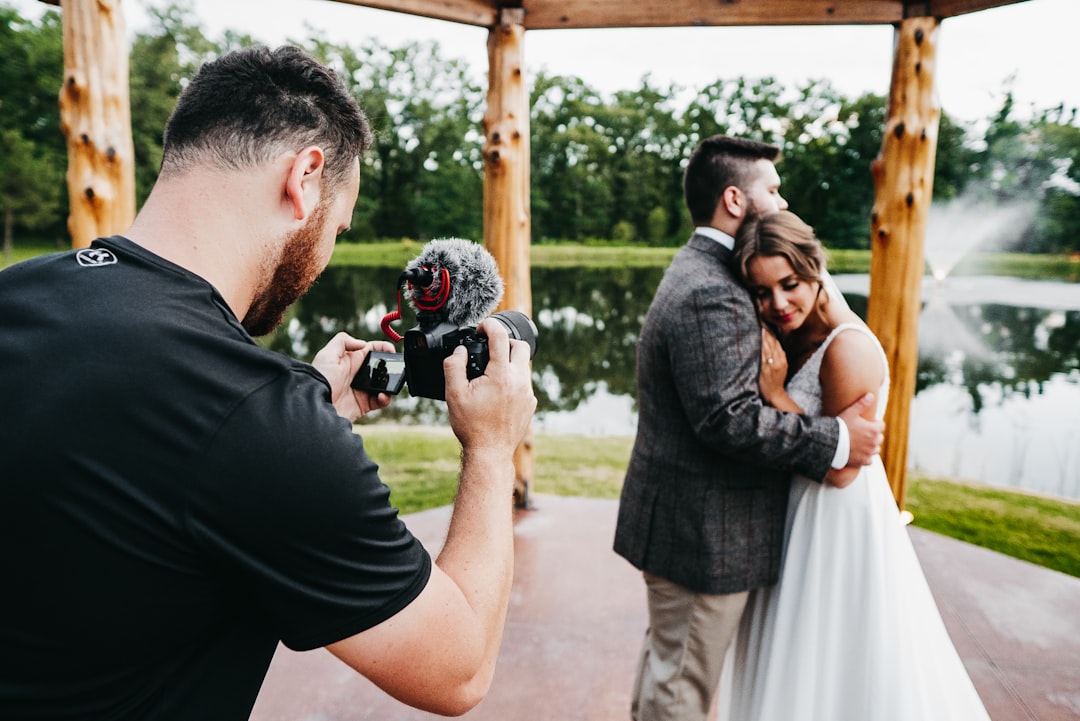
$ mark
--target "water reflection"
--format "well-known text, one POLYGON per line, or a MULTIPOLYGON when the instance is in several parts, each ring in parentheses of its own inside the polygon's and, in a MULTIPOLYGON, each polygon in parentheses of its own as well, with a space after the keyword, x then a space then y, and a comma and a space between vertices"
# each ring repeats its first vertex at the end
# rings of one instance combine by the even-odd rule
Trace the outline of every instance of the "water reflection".
MULTIPOLYGON (((957 279, 938 287, 928 282, 920 330, 920 352, 915 399, 912 406, 909 466, 933 475, 948 475, 1080 499, 1080 313, 1080 285, 991 279, 957 279)), ((633 434, 636 423, 635 352, 637 335, 663 269, 533 269, 533 316, 540 333, 533 377, 539 403, 536 427, 541 430, 602 434, 633 434)), ((270 347, 306 360, 339 329, 369 340, 383 337, 378 323, 399 304, 394 287, 401 268, 363 269, 330 268, 306 296, 291 309, 283 329, 266 341, 270 347)), ((445 423, 445 404, 427 399, 408 398, 407 393, 375 419, 414 423, 445 423)), ((867 280, 864 275, 836 277, 854 310, 865 317, 867 280)), ((411 311, 405 306, 399 331, 413 326, 411 311)))

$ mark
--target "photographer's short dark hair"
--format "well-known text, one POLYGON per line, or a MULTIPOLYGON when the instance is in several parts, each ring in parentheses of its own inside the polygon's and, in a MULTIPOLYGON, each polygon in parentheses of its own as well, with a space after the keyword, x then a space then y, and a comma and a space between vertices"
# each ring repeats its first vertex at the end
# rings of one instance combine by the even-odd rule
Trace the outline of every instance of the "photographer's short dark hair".
POLYGON ((775 162, 780 154, 780 147, 744 138, 722 135, 715 135, 701 141, 690 157, 684 176, 684 194, 687 207, 694 222, 698 224, 704 224, 711 220, 723 191, 730 186, 743 187, 749 175, 750 167, 755 161, 763 159, 775 162))
POLYGON ((203 65, 180 96, 165 129, 161 174, 183 171, 195 164, 205 163, 231 169, 248 168, 267 161, 284 152, 296 151, 313 144, 323 149, 326 164, 325 177, 331 188, 346 178, 353 161, 369 148, 373 137, 366 117, 338 74, 298 48, 286 45, 273 50, 261 45, 233 51, 203 65))

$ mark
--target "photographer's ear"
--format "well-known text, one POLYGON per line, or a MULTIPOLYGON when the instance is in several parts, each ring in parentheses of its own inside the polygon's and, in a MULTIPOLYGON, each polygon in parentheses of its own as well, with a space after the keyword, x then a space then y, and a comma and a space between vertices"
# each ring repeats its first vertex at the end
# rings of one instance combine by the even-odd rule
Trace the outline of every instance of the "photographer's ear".
POLYGON ((317 146, 309 146, 296 153, 289 167, 285 188, 285 198, 291 207, 294 220, 304 221, 318 204, 321 196, 323 175, 325 167, 325 159, 322 149, 317 146))

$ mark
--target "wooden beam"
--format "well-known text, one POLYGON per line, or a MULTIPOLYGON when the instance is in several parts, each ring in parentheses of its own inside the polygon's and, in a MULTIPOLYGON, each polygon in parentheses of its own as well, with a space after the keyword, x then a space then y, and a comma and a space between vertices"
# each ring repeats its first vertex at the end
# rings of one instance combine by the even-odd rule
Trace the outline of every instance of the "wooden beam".
MULTIPOLYGON (((485 245, 495 258, 504 282, 504 294, 499 309, 513 309, 532 316, 530 248, 531 244, 529 94, 524 75, 523 43, 524 39, 523 10, 508 9, 501 12, 499 24, 489 31, 488 47, 489 67, 487 105, 483 120, 485 135, 484 157, 483 216, 485 245)), ((515 454, 516 479, 514 496, 519 507, 528 506, 535 464, 531 428, 515 454)))
POLYGON ((526 29, 711 26, 778 26, 895 24, 907 17, 924 16, 943 18, 999 7, 1028 0, 666 0, 662 2, 630 2, 626 0, 334 0, 350 4, 491 28, 498 22, 500 9, 524 8, 525 12, 522 24, 526 29))
POLYGON ((872 247, 867 323, 880 339, 890 366, 891 383, 885 420, 887 427, 882 457, 898 507, 903 508, 906 484, 910 405, 914 396, 918 355, 918 320, 921 309, 921 288, 925 270, 924 247, 926 226, 931 203, 940 111, 935 91, 938 19, 924 17, 905 20, 898 26, 893 69, 882 150, 871 166, 875 190, 875 201, 871 217, 872 247))
POLYGON ((333 0, 338 2, 442 20, 483 27, 491 28, 496 24, 498 16, 497 0, 333 0))
POLYGON ((831 24, 889 24, 899 22, 903 17, 903 3, 899 0, 776 0, 747 0, 740 2, 719 2, 715 0, 667 0, 663 2, 640 3, 623 0, 588 0, 584 2, 560 2, 553 0, 524 0, 527 29, 698 26, 824 25, 831 24))
POLYGON ((928 4, 930 8, 929 15, 942 19, 1014 4, 1025 2, 1029 0, 929 0, 928 4))
POLYGON ((61 0, 64 61, 64 81, 59 97, 61 128, 67 140, 68 160, 67 180, 71 209, 68 223, 73 247, 86 247, 93 239, 122 231, 132 223, 135 213, 134 158, 129 99, 128 46, 120 0, 61 0))

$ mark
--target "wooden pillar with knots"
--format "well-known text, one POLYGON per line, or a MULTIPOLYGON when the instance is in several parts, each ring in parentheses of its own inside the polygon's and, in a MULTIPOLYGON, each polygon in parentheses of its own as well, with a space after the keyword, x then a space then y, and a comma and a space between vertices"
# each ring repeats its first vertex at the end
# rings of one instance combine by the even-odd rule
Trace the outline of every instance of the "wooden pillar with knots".
POLYGON ((61 128, 67 140, 68 156, 67 182, 70 200, 69 230, 74 248, 87 247, 93 239, 123 231, 132 223, 135 213, 134 162, 129 93, 129 60, 125 24, 120 0, 61 0, 64 56, 64 78, 59 97, 61 128))
POLYGON ((918 354, 918 321, 921 308, 921 290, 925 267, 924 250, 927 222, 931 204, 940 112, 936 95, 936 56, 939 21, 931 17, 905 18, 897 28, 892 78, 882 150, 871 166, 876 197, 871 218, 872 248, 867 323, 880 339, 890 366, 891 382, 885 421, 887 426, 883 455, 884 464, 898 507, 904 507, 911 400, 914 396, 918 354))
MULTIPOLYGON (((487 104, 483 122, 485 131, 483 205, 484 242, 498 264, 504 284, 504 295, 498 310, 513 309, 532 316, 530 248, 531 244, 529 95, 523 72, 524 10, 520 8, 505 8, 500 11, 498 22, 489 30, 488 45, 489 70, 487 104)), ((518 507, 528 507, 535 464, 532 429, 515 452, 514 462, 516 471, 514 498, 518 507)))

